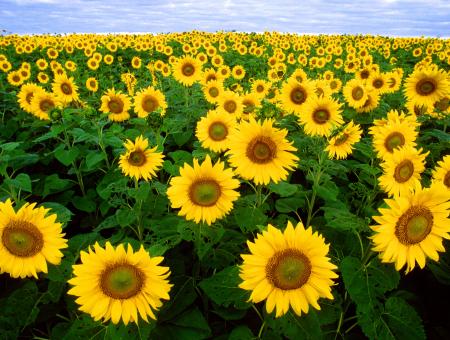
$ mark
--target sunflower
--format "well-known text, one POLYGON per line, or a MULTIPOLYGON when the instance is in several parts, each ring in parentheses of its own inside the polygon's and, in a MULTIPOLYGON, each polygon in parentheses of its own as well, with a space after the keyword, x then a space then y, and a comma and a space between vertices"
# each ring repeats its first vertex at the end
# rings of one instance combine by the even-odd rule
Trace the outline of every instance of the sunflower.
POLYGON ((67 282, 73 286, 67 293, 78 297, 75 302, 80 305, 79 309, 91 315, 95 321, 101 320, 105 322, 109 320, 116 324, 122 320, 126 326, 130 322, 138 323, 138 313, 143 320, 148 321, 147 315, 156 320, 154 312, 163 305, 161 299, 170 300, 169 292, 172 286, 167 279, 170 274, 169 268, 158 265, 165 259, 161 257, 151 257, 143 246, 135 253, 130 245, 126 249, 122 243, 115 248, 107 241, 103 249, 98 243, 89 248, 89 252, 80 251, 81 264, 72 265, 74 277, 67 282))
POLYGON ((88 90, 93 92, 97 92, 98 88, 98 81, 93 77, 89 77, 86 81, 85 85, 88 90))
POLYGON ((367 89, 367 98, 362 107, 355 109, 359 113, 366 113, 370 112, 376 108, 378 107, 380 101, 381 95, 380 97, 380 92, 370 87, 368 88, 367 89))
POLYGON ((156 175, 156 171, 162 166, 164 154, 156 152, 157 146, 148 150, 148 140, 141 135, 136 138, 134 144, 132 140, 127 140, 125 144, 126 152, 120 156, 119 165, 123 173, 127 176, 129 176, 138 180, 142 178, 147 181, 156 175))
POLYGON ((345 159, 348 155, 352 153, 353 145, 358 142, 361 138, 362 131, 359 125, 355 124, 351 121, 335 136, 330 139, 327 146, 325 150, 327 151, 330 157, 334 157, 338 159, 345 159))
POLYGON ((276 183, 287 178, 288 170, 293 170, 296 166, 296 162, 299 158, 294 154, 290 152, 298 151, 292 144, 286 140, 287 130, 273 127, 274 120, 268 119, 261 123, 255 121, 254 117, 249 117, 249 121, 241 121, 237 129, 230 135, 228 156, 230 164, 236 168, 235 172, 245 179, 253 180, 257 184, 268 184, 271 180, 276 183))
POLYGON ((154 111, 159 110, 160 115, 163 116, 167 107, 167 105, 164 94, 162 92, 151 87, 149 87, 139 92, 138 92, 134 98, 134 109, 138 116, 139 117, 144 118, 154 111))
POLYGON ((223 87, 223 83, 221 81, 215 80, 211 80, 204 86, 203 91, 205 98, 209 103, 214 104, 218 102, 220 97, 223 93, 225 91, 223 87))
POLYGON ((243 111, 243 107, 242 100, 238 94, 232 91, 228 90, 222 93, 218 99, 218 105, 217 110, 220 112, 233 115, 237 117, 240 117, 243 111))
POLYGON ((49 79, 49 77, 46 73, 42 72, 39 72, 37 77, 39 82, 42 84, 44 84, 48 83, 49 79))
POLYGON ((444 156, 442 160, 437 162, 437 166, 433 169, 432 175, 433 183, 440 183, 444 185, 450 192, 450 155, 446 155, 448 156, 444 156))
POLYGON ((12 72, 8 73, 7 78, 8 83, 13 86, 19 86, 23 84, 24 80, 18 71, 10 71, 12 72))
POLYGON ((193 58, 188 56, 183 56, 185 57, 180 58, 174 63, 173 68, 173 75, 176 80, 185 86, 192 86, 196 82, 201 80, 202 74, 201 65, 199 61, 193 58))
POLYGON ((29 113, 32 113, 33 109, 33 105, 32 107, 31 101, 34 95, 39 92, 45 92, 45 90, 41 87, 33 83, 29 83, 22 85, 20 90, 17 96, 18 98, 18 102, 21 108, 25 111, 29 113))
POLYGON ((112 89, 108 89, 106 93, 101 97, 101 104, 100 111, 107 113, 110 120, 120 122, 129 119, 130 115, 128 111, 130 110, 131 104, 130 98, 126 95, 119 92, 115 92, 114 88, 112 89))
POLYGON ((402 147, 398 149, 394 149, 392 154, 387 157, 381 165, 383 169, 383 175, 380 176, 379 181, 381 188, 391 196, 398 196, 420 187, 420 175, 425 169, 424 161, 428 153, 420 154, 423 149, 418 150, 412 147, 402 147))
POLYGON ((42 120, 49 120, 49 114, 50 110, 56 107, 60 107, 61 103, 57 97, 51 93, 43 91, 39 91, 35 93, 31 99, 31 113, 38 118, 42 120))
POLYGON ((239 187, 239 181, 233 177, 234 175, 232 169, 224 169, 225 164, 220 161, 213 165, 208 154, 205 160, 200 166, 197 159, 194 158, 192 167, 186 163, 180 170, 180 175, 171 179, 167 194, 171 202, 172 208, 181 208, 177 215, 185 216, 187 220, 194 220, 197 224, 201 221, 206 222, 209 226, 215 221, 223 217, 230 212, 233 206, 233 202, 240 196, 239 192, 234 190, 239 187))
POLYGON ((296 80, 292 78, 282 86, 280 97, 282 109, 288 113, 292 113, 299 114, 304 110, 305 104, 308 99, 314 95, 314 85, 309 81, 305 79, 301 83, 296 80))
POLYGON ((232 76, 237 80, 240 80, 244 78, 246 73, 245 69, 241 65, 238 65, 234 66, 231 72, 232 76))
POLYGON ((387 90, 389 85, 386 78, 386 75, 380 72, 373 72, 367 80, 367 84, 376 91, 380 94, 384 94, 387 90))
POLYGON ((325 136, 329 136, 333 128, 342 124, 343 120, 341 114, 341 105, 337 101, 330 97, 320 96, 322 97, 311 97, 310 99, 299 116, 300 121, 304 126, 305 133, 312 136, 316 135, 325 136))
POLYGON ((252 84, 251 91, 261 99, 265 97, 269 91, 271 86, 271 83, 267 81, 258 79, 259 80, 255 80, 252 84))
POLYGON ((406 80, 404 90, 406 96, 408 100, 428 106, 432 106, 437 101, 442 98, 450 92, 450 81, 445 72, 434 67, 423 67, 425 68, 416 69, 406 80))
POLYGON ((368 92, 363 84, 360 80, 356 79, 352 79, 346 83, 343 89, 343 94, 345 99, 349 106, 355 108, 355 109, 363 107, 366 102, 368 98, 368 92))
POLYGON ((406 119, 402 121, 398 120, 390 121, 383 126, 371 127, 369 133, 373 135, 373 144, 379 158, 384 159, 394 152, 393 150, 404 146, 409 147, 415 147, 416 143, 415 142, 417 136, 416 125, 410 124, 410 121, 406 119))
POLYGON ((406 274, 415 267, 416 261, 420 268, 424 268, 427 256, 435 261, 439 260, 438 252, 446 251, 441 243, 443 238, 450 239, 450 219, 448 218, 450 206, 450 192, 441 190, 440 185, 425 189, 420 188, 393 199, 385 199, 388 208, 379 208, 381 215, 372 217, 379 224, 370 228, 376 233, 371 237, 374 244, 373 249, 379 253, 383 263, 395 263, 395 267, 398 272, 406 264, 406 274))
POLYGON ((48 214, 49 210, 43 207, 35 208, 36 203, 25 203, 16 213, 10 198, 5 202, 0 202, 0 273, 5 272, 9 273, 11 277, 18 278, 32 277, 38 278, 37 273, 42 272, 47 273, 47 262, 57 265, 60 263, 63 256, 61 249, 67 248, 67 240, 63 238, 65 234, 62 233, 62 225, 56 221, 57 216, 54 214, 48 214))
POLYGON ((251 92, 243 95, 242 100, 243 108, 243 112, 241 118, 247 120, 250 115, 255 115, 255 109, 261 106, 260 101, 260 97, 259 97, 255 94, 251 92))
POLYGON ((207 148, 215 152, 221 152, 228 149, 228 143, 230 132, 234 130, 236 125, 236 119, 234 116, 222 113, 214 110, 208 112, 207 116, 202 118, 197 124, 196 131, 196 136, 201 143, 203 148, 207 148))
POLYGON ((131 61, 131 65, 134 69, 138 69, 140 68, 142 64, 141 60, 138 56, 134 56, 131 61))
POLYGON ((299 317, 303 313, 308 313, 310 305, 316 309, 321 310, 318 302, 319 298, 327 298, 332 300, 331 287, 338 276, 333 270, 337 269, 328 256, 329 246, 321 235, 313 232, 311 227, 305 229, 301 221, 295 228, 289 220, 287 226, 283 232, 269 224, 267 230, 257 235, 254 242, 246 241, 251 254, 242 254, 243 263, 240 267, 240 278, 244 281, 239 284, 240 288, 251 291, 250 301, 256 303, 266 300, 266 309, 269 314, 275 309, 275 316, 279 317, 287 313, 290 306, 299 317))
POLYGON ((53 93, 58 97, 60 101, 64 103, 69 103, 78 100, 78 95, 77 90, 78 88, 74 81, 73 77, 68 78, 66 74, 61 75, 56 75, 52 85, 53 93))

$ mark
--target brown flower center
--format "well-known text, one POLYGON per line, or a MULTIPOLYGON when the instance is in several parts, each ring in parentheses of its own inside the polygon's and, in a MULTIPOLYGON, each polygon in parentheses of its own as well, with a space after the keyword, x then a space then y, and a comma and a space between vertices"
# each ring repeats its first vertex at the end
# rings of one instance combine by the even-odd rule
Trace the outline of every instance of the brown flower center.
POLYGON ((188 77, 193 75, 195 71, 195 68, 193 64, 187 63, 182 66, 182 70, 181 71, 183 75, 188 77))
POLYGON ((123 111, 124 104, 121 99, 117 98, 114 98, 110 100, 108 104, 108 109, 109 107, 110 112, 115 114, 122 113, 123 111))
POLYGON ((348 140, 349 136, 349 134, 345 133, 343 133, 343 134, 336 138, 334 145, 335 146, 339 146, 343 144, 348 140))
POLYGON ((3 246, 13 255, 20 257, 31 257, 40 252, 44 245, 43 235, 35 225, 26 221, 19 220, 15 221, 9 221, 3 231, 1 239, 3 246))
POLYGON ((12 78, 13 81, 15 82, 19 82, 20 81, 20 77, 16 75, 15 74, 12 78))
POLYGON ((330 114, 328 110, 324 109, 319 109, 314 111, 312 117, 315 123, 320 124, 325 124, 330 118, 330 114))
POLYGON ((215 205, 219 199, 221 195, 221 188, 219 184, 216 180, 210 179, 202 179, 196 181, 192 183, 189 189, 189 195, 190 199, 194 204, 205 207, 209 207, 215 205))
POLYGON ((31 92, 27 94, 26 97, 26 101, 29 105, 30 104, 32 99, 34 95, 33 92, 31 92))
POLYGON ((142 107, 144 111, 148 112, 152 112, 158 108, 159 106, 157 99, 151 96, 145 96, 142 102, 142 107))
POLYGON ((256 92, 259 92, 260 93, 264 91, 264 86, 260 85, 259 84, 256 88, 256 92))
POLYGON ((70 85, 71 84, 63 83, 61 86, 61 91, 66 95, 71 95, 72 93, 72 89, 70 85))
POLYGON ((246 155, 252 162, 260 164, 264 164, 269 162, 276 157, 277 148, 275 143, 268 137, 260 136, 253 139, 247 146, 246 155))
POLYGON ((128 263, 120 263, 109 266, 101 273, 100 280, 100 287, 104 294, 114 299, 128 299, 138 294, 144 285, 145 281, 145 275, 140 269, 135 266, 128 263))
POLYGON ((411 206, 406 212, 401 215, 396 224, 395 234, 401 244, 407 245, 416 244, 424 240, 431 231, 433 224, 433 215, 431 211, 426 207, 420 206, 411 206))
POLYGON ((139 167, 140 166, 144 165, 146 161, 146 157, 144 152, 143 151, 138 149, 130 153, 129 158, 128 156, 128 161, 131 165, 139 167))
POLYGON ((362 87, 358 86, 356 86, 356 87, 352 89, 352 98, 357 101, 362 99, 364 95, 364 91, 362 87))
POLYGON ((362 70, 364 71, 361 71, 360 75, 361 79, 365 79, 369 78, 370 74, 371 73, 367 70, 362 70))
POLYGON ((397 165, 394 172, 394 176, 395 180, 399 183, 403 183, 407 181, 411 178, 414 173, 414 167, 413 163, 409 160, 405 160, 401 162, 401 163, 397 165))
POLYGON ((379 78, 375 79, 372 83, 373 87, 377 89, 383 88, 382 87, 384 83, 382 79, 377 79, 379 78))
POLYGON ((430 78, 426 78, 418 81, 416 85, 416 91, 419 95, 423 96, 427 96, 433 93, 436 89, 437 85, 434 79, 430 78))
POLYGON ((210 96, 214 98, 218 96, 219 95, 219 91, 216 87, 212 87, 210 88, 209 88, 208 92, 210 96))
POLYGON ((54 102, 48 99, 45 99, 41 101, 39 105, 40 109, 44 112, 46 112, 53 108, 54 106, 54 102))
POLYGON ((445 176, 443 181, 444 185, 448 187, 449 189, 450 187, 450 171, 447 171, 446 175, 445 176))
POLYGON ((290 98, 292 102, 298 105, 299 105, 305 102, 307 95, 305 91, 302 87, 296 87, 291 91, 290 96, 290 98))
POLYGON ((265 268, 266 276, 273 286, 283 290, 288 290, 297 289, 303 286, 308 280, 311 274, 311 262, 303 253, 296 249, 287 249, 277 252, 270 258, 265 268))
POLYGON ((399 132, 394 132, 390 134, 389 134, 385 140, 385 141, 384 145, 387 150, 392 153, 394 149, 395 149, 404 145, 405 143, 405 137, 399 132))
POLYGON ((435 103, 434 106, 435 108, 441 111, 446 111, 450 106, 450 98, 446 97, 444 97, 435 103))
POLYGON ((236 111, 237 107, 237 105, 235 101, 233 100, 226 100, 224 104, 224 109, 229 113, 234 113, 236 111))
POLYGON ((209 137, 215 141, 219 141, 223 140, 227 137, 228 133, 228 130, 226 125, 219 121, 218 121, 211 124, 208 131, 209 135, 209 137))

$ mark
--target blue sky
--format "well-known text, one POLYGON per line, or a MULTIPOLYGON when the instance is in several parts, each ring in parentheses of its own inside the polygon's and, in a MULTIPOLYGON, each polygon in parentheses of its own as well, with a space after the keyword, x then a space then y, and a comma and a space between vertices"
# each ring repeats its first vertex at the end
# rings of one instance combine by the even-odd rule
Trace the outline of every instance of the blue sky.
POLYGON ((160 32, 189 31, 195 29, 213 32, 219 30, 256 31, 275 31, 305 33, 375 34, 397 36, 450 36, 450 0, 361 0, 357 1, 321 0, 300 1, 296 0, 190 0, 148 1, 130 0, 126 1, 68 0, 0 0, 0 29, 15 33, 123 32, 160 32))

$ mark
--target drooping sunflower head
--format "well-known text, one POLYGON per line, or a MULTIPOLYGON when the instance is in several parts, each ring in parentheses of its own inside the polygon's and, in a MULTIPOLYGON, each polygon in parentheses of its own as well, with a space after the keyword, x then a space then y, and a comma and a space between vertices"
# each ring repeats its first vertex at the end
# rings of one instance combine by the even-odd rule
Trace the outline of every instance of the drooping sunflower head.
POLYGON ((236 124, 236 119, 234 116, 218 112, 216 109, 208 112, 207 116, 202 118, 197 124, 196 131, 196 136, 201 143, 203 148, 207 148, 215 152, 221 152, 228 149, 228 142, 230 134, 235 128, 236 124))
POLYGON ((188 56, 183 57, 178 59, 174 65, 173 74, 176 80, 185 86, 192 86, 196 81, 200 81, 202 76, 202 69, 201 65, 198 60, 188 56))
POLYGON ((62 227, 61 223, 56 222, 57 215, 53 214, 48 214, 49 210, 42 207, 37 208, 35 203, 30 204, 26 203, 16 213, 10 198, 5 202, 0 202, 0 272, 6 272, 15 278, 33 277, 38 278, 37 273, 42 272, 47 273, 47 262, 53 264, 59 264, 63 256, 61 249, 67 248, 67 240, 63 238, 62 227))
POLYGON ((239 181, 233 177, 235 173, 230 169, 225 169, 225 164, 219 161, 213 165, 208 155, 202 164, 199 164, 198 160, 194 158, 194 163, 192 167, 186 163, 180 170, 180 176, 172 177, 167 193, 170 200, 172 208, 181 208, 178 214, 185 217, 188 220, 194 220, 197 224, 201 221, 210 225, 230 212, 233 206, 233 202, 239 197, 239 192, 235 190, 239 187, 239 181))
POLYGON ((331 292, 332 280, 338 277, 333 270, 337 269, 327 256, 329 249, 322 236, 317 233, 313 233, 312 228, 305 229, 300 221, 295 228, 290 221, 283 232, 269 224, 267 230, 258 235, 253 242, 247 241, 250 253, 241 255, 244 261, 240 268, 240 276, 243 281, 238 287, 251 291, 250 301, 256 303, 266 300, 266 309, 269 314, 275 309, 276 318, 286 314, 291 306, 297 315, 308 313, 310 305, 317 309, 321 309, 318 303, 319 297, 333 299, 331 292))
POLYGON ((406 264, 406 273, 410 272, 417 262, 420 268, 424 268, 427 256, 435 261, 439 260, 438 252, 446 251, 442 243, 443 238, 450 239, 450 221, 449 217, 450 203, 450 191, 444 191, 440 185, 426 189, 418 188, 394 199, 385 200, 388 208, 379 208, 381 215, 372 217, 379 224, 371 227, 375 234, 371 237, 374 244, 374 250, 379 252, 383 263, 395 263, 395 267, 398 271, 406 264))
POLYGON ((379 182, 382 189, 390 195, 396 197, 412 190, 414 190, 420 187, 420 175, 425 169, 425 159, 429 152, 421 154, 420 151, 410 146, 394 149, 392 154, 387 156, 381 165, 383 169, 383 175, 379 177, 379 182))
POLYGON ((130 116, 128 112, 131 106, 131 101, 129 97, 121 92, 117 92, 113 89, 108 89, 106 93, 101 97, 101 103, 100 111, 105 113, 109 113, 108 117, 113 121, 123 121, 129 119, 130 116))
POLYGON ((329 136, 333 128, 342 124, 343 120, 341 114, 341 105, 337 101, 330 97, 320 96, 322 97, 312 97, 307 104, 299 116, 300 121, 304 126, 305 133, 309 135, 329 136))
POLYGON ((163 116, 167 107, 167 105, 164 94, 162 92, 151 87, 149 87, 137 93, 137 94, 134 98, 134 109, 138 116, 138 117, 145 118, 151 113, 159 109, 160 115, 163 116))
POLYGON ((444 71, 437 69, 437 67, 429 66, 417 69, 406 79, 404 91, 408 100, 428 106, 431 106, 450 92, 450 81, 444 71))
POLYGON ((330 157, 334 157, 338 159, 345 159, 348 155, 352 153, 353 145, 358 142, 361 138, 362 132, 359 125, 355 124, 351 121, 336 135, 329 140, 328 145, 325 150, 327 151, 330 157))
POLYGON ((148 323, 148 317, 157 320, 154 311, 162 306, 162 299, 169 300, 169 292, 172 286, 167 279, 170 274, 169 268, 158 265, 163 261, 164 257, 150 257, 149 253, 142 247, 135 253, 129 244, 126 250, 122 243, 114 249, 108 241, 104 248, 97 243, 86 252, 80 251, 81 264, 73 265, 73 278, 67 282, 73 286, 67 293, 78 297, 75 301, 80 305, 79 309, 91 315, 96 321, 101 320, 105 322, 109 320, 116 324, 122 320, 126 326, 130 322, 138 323, 139 316, 148 323))
POLYGON ((149 180, 156 175, 156 171, 162 166, 164 156, 161 152, 156 152, 157 146, 148 150, 148 140, 141 135, 136 138, 135 141, 127 140, 125 144, 126 152, 120 156, 119 165, 122 171, 126 176, 130 176, 136 180, 143 179, 148 181, 149 180))
POLYGON ((293 170, 296 166, 296 162, 298 158, 294 153, 297 149, 292 144, 286 140, 287 130, 275 128, 273 120, 268 119, 263 122, 258 122, 251 116, 248 121, 241 121, 236 130, 230 135, 228 156, 230 164, 237 169, 235 171, 243 178, 252 180, 257 184, 267 184, 271 181, 276 182, 287 179, 288 170, 293 170))

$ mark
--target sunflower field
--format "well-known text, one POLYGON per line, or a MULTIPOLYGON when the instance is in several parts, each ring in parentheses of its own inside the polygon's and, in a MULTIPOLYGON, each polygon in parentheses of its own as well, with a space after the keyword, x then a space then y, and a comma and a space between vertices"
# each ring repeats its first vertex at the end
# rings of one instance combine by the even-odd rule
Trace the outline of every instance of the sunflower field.
POLYGON ((448 306, 450 299, 450 133, 450 40, 433 38, 393 38, 378 36, 312 35, 191 31, 187 33, 100 35, 0 35, 0 339, 348 339, 407 339, 450 338, 448 306))

